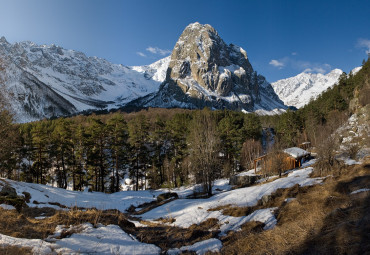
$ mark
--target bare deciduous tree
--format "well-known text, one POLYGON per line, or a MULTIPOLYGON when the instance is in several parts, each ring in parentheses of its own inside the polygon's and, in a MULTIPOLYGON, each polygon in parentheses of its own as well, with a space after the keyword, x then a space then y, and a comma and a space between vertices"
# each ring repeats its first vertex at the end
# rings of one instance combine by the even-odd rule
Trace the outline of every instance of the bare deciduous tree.
POLYGON ((189 138, 190 158, 192 165, 192 171, 196 179, 197 183, 202 183, 204 188, 203 190, 210 196, 212 195, 212 185, 218 171, 219 165, 218 155, 219 151, 220 141, 217 131, 217 127, 216 122, 212 115, 211 111, 208 109, 204 109, 204 110, 197 112, 194 117, 190 132, 189 138))
POLYGON ((245 169, 251 169, 254 165, 254 160, 262 154, 262 146, 260 141, 252 139, 247 139, 243 144, 240 161, 241 162, 241 166, 245 169))

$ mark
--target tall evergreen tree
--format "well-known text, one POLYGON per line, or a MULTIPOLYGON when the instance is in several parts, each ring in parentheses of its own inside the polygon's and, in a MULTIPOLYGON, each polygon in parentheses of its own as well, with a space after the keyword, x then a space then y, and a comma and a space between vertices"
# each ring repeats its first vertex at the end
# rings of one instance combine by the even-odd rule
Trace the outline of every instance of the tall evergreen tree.
POLYGON ((131 175, 135 181, 135 190, 138 191, 139 187, 140 179, 145 178, 147 167, 148 167, 149 159, 148 160, 149 154, 148 146, 149 140, 149 124, 147 118, 143 115, 139 115, 128 123, 129 136, 129 140, 131 147, 131 160, 133 164, 132 167, 131 175))
POLYGON ((128 163, 128 158, 127 156, 129 152, 128 135, 128 128, 126 122, 121 114, 116 114, 108 121, 107 126, 109 137, 108 142, 109 140, 109 145, 111 156, 111 183, 110 188, 111 192, 116 192, 120 190, 120 182, 121 176, 124 176, 124 172, 125 167, 128 163))

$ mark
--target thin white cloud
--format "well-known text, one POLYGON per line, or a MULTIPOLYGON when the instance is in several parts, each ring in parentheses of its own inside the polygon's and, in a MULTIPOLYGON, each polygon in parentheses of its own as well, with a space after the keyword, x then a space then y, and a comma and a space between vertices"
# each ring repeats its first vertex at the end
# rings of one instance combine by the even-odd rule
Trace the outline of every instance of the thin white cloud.
POLYGON ((307 61, 300 61, 290 60, 290 65, 291 63, 292 68, 296 69, 300 71, 314 73, 321 73, 323 74, 331 70, 332 69, 331 65, 330 65, 326 63, 314 63, 307 61))
POLYGON ((357 46, 360 48, 365 48, 366 52, 366 54, 370 54, 370 40, 361 38, 359 40, 358 38, 357 46))
POLYGON ((162 55, 162 56, 167 55, 171 53, 171 51, 166 49, 161 49, 157 47, 154 47, 150 46, 146 48, 146 50, 153 54, 157 54, 162 55))
POLYGON ((274 66, 275 67, 279 68, 280 69, 281 69, 286 65, 282 62, 274 59, 270 61, 269 64, 274 66))
POLYGON ((146 55, 144 53, 140 52, 136 52, 137 54, 138 55, 142 57, 146 57, 146 55))
POLYGON ((297 52, 292 52, 291 55, 296 56, 297 54, 297 52))
POLYGON ((324 68, 318 67, 314 67, 312 68, 308 68, 303 71, 303 72, 308 73, 321 73, 323 74, 327 72, 324 68))
POLYGON ((309 61, 297 60, 294 58, 289 57, 285 57, 277 60, 274 59, 269 62, 269 64, 280 69, 285 68, 283 67, 290 68, 297 70, 301 72, 321 73, 325 73, 331 70, 331 65, 324 63, 311 62, 309 61))

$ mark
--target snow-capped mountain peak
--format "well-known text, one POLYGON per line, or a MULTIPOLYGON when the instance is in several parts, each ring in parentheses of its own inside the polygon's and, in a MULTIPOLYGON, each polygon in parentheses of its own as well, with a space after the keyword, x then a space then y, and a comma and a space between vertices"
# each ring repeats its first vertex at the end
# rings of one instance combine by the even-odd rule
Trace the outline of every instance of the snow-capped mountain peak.
POLYGON ((117 108, 135 99, 157 91, 161 83, 165 78, 165 73, 168 66, 169 58, 165 58, 147 66, 129 67, 117 64, 113 64, 104 59, 96 57, 87 57, 84 53, 72 50, 67 50, 57 45, 38 45, 29 41, 11 44, 3 36, 0 40, 0 61, 4 70, 0 75, 5 96, 12 105, 18 122, 22 122, 40 119, 46 117, 67 115, 90 109, 102 109, 117 108))
POLYGON ((337 82, 343 71, 339 69, 335 69, 330 72, 326 74, 317 73, 313 73, 303 72, 293 77, 288 78, 277 81, 271 84, 276 93, 279 97, 286 105, 293 106, 300 108, 307 104, 310 100, 315 98, 330 87, 331 87, 337 82))
POLYGON ((221 38, 215 29, 211 26, 207 24, 203 25, 197 22, 187 26, 184 30, 173 49, 165 81, 162 84, 158 92, 154 94, 138 100, 132 103, 132 106, 161 107, 165 107, 169 108, 176 107, 189 108, 193 109, 207 107, 214 109, 229 109, 250 112, 255 111, 265 114, 276 109, 284 110, 287 107, 282 103, 274 92, 271 86, 263 76, 257 74, 253 69, 248 59, 246 51, 240 47, 232 44, 227 45, 221 38))

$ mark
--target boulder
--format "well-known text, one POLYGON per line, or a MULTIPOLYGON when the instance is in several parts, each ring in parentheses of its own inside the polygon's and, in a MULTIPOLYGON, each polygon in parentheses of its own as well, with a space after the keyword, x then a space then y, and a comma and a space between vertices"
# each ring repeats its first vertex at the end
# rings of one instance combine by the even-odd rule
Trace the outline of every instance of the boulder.
POLYGON ((253 184, 259 179, 261 178, 260 176, 256 175, 251 176, 249 175, 241 175, 243 176, 237 175, 233 175, 235 176, 231 176, 229 182, 230 185, 241 186, 249 186, 253 184))
POLYGON ((17 193, 15 188, 14 188, 9 185, 5 185, 0 192, 1 197, 2 196, 5 196, 15 198, 17 197, 17 193))
POLYGON ((268 202, 271 201, 271 195, 265 195, 261 197, 262 204, 263 206, 267 205, 268 202))
POLYGON ((166 200, 171 198, 176 199, 178 198, 178 194, 173 192, 168 192, 166 193, 165 193, 158 195, 157 200, 157 201, 161 202, 160 201, 166 200))

